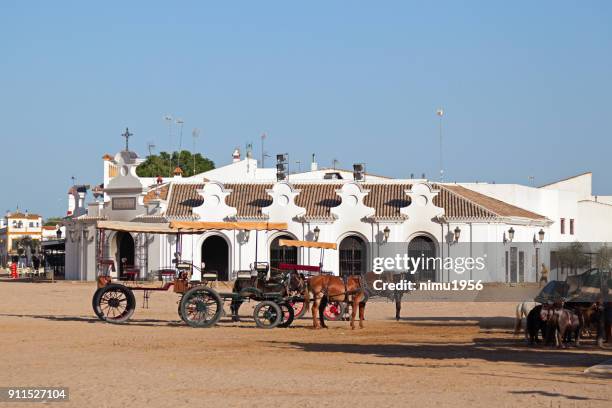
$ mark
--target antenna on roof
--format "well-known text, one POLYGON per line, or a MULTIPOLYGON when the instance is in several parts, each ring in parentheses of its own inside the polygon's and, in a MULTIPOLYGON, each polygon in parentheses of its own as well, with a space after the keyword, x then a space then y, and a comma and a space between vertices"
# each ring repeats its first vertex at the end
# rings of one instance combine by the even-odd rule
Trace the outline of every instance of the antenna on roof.
POLYGON ((528 178, 532 187, 534 187, 535 182, 534 184, 535 177, 533 175, 529 175, 531 176, 528 176, 528 178))
POLYGON ((147 147, 149 153, 149 157, 153 155, 153 149, 157 146, 152 142, 148 142, 147 147))

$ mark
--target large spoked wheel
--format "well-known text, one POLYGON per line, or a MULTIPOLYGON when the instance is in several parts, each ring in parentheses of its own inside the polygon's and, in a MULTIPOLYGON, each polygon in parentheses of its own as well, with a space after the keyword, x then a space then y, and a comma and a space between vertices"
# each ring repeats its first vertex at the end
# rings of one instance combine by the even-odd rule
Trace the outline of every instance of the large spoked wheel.
POLYGON ((136 308, 136 302, 132 290, 125 286, 120 284, 109 284, 95 291, 92 303, 93 309, 98 318, 109 323, 124 323, 129 320, 136 308))
POLYGON ((282 319, 278 326, 278 327, 282 328, 286 328, 290 326, 294 320, 294 315, 295 317, 293 306, 289 303, 284 302, 286 303, 280 303, 279 306, 281 310, 281 315, 282 319))
POLYGON ((187 291, 183 296, 180 303, 180 310, 179 314, 183 321, 191 327, 204 328, 209 327, 217 323, 221 317, 223 309, 223 303, 220 297, 214 289, 201 286, 197 286, 187 291))
POLYGON ((253 317, 258 328, 270 329, 275 327, 279 325, 282 321, 282 313, 281 309, 278 304, 272 301, 262 301, 255 306, 253 317))
POLYGON ((329 302, 324 310, 323 314, 325 319, 329 321, 337 321, 342 320, 346 310, 345 304, 341 302, 329 302))
POLYGON ((306 309, 305 304, 303 301, 291 301, 288 303, 292 306, 294 313, 294 317, 295 319, 299 319, 303 317, 306 313, 306 309))

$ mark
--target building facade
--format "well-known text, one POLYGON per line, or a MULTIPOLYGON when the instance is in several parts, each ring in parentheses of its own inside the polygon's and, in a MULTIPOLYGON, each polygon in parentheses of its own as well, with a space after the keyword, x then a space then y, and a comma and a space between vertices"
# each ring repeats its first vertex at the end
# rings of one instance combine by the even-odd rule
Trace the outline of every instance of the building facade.
POLYGON ((418 279, 437 281, 471 279, 489 282, 535 282, 542 262, 549 267, 556 242, 609 242, 612 234, 600 226, 612 220, 612 199, 590 195, 590 173, 539 188, 517 185, 474 183, 437 183, 422 179, 395 179, 367 174, 357 182, 350 171, 335 169, 319 169, 314 162, 309 172, 290 174, 286 180, 276 181, 276 169, 260 169, 252 158, 237 159, 235 153, 231 164, 185 179, 178 174, 162 181, 137 177, 136 168, 141 161, 133 152, 123 151, 112 157, 104 156, 103 198, 85 207, 83 200, 75 200, 74 216, 66 222, 66 279, 93 280, 98 272, 100 259, 111 260, 116 265, 114 274, 120 278, 128 267, 143 279, 161 269, 171 268, 175 252, 179 249, 183 258, 218 274, 220 280, 233 280, 238 271, 249 269, 255 260, 269 262, 273 268, 282 263, 318 265, 338 275, 370 271, 375 259, 405 253, 409 255, 448 258, 486 256, 486 267, 480 270, 448 267, 436 264, 415 270, 418 279), (101 248, 95 224, 101 220, 140 223, 166 224, 176 220, 223 221, 266 221, 287 223, 288 229, 281 231, 216 231, 184 236, 179 243, 175 234, 151 234, 108 231, 101 248), (338 250, 322 254, 319 250, 279 247, 279 240, 284 238, 338 243, 338 250))

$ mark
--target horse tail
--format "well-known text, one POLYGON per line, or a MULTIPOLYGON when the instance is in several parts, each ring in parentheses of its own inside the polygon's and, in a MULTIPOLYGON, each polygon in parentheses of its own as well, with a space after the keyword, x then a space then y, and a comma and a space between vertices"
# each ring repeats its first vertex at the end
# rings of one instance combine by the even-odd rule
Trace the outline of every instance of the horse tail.
POLYGON ((519 333, 521 329, 522 323, 523 307, 523 303, 519 303, 516 307, 516 316, 514 329, 514 333, 515 335, 519 333))

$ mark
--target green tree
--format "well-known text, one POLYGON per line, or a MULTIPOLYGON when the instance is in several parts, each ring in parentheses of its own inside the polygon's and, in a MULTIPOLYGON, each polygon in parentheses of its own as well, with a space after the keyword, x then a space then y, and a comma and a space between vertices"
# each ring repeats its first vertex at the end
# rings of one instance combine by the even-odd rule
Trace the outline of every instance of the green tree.
POLYGON ((50 217, 45 220, 43 224, 45 226, 55 226, 63 221, 63 218, 61 217, 50 217))
POLYGON ((582 243, 576 241, 567 246, 564 246, 557 251, 557 255, 559 262, 562 267, 568 267, 573 274, 577 273, 578 269, 582 268, 588 265, 589 257, 585 254, 584 247, 582 243))
POLYGON ((13 250, 16 250, 19 255, 25 255, 28 247, 31 254, 35 254, 40 253, 41 245, 39 239, 33 239, 29 236, 25 236, 23 237, 12 241, 13 250))
POLYGON ((607 270, 611 268, 612 264, 612 249, 604 245, 598 251, 596 255, 596 266, 601 270, 607 270))
POLYGON ((141 177, 155 177, 159 176, 166 177, 172 175, 177 165, 182 169, 184 178, 207 171, 215 168, 214 162, 198 153, 194 154, 186 150, 182 150, 179 156, 179 152, 173 152, 171 155, 166 152, 162 152, 158 155, 150 155, 143 163, 139 165, 136 171, 137 175, 141 177))

